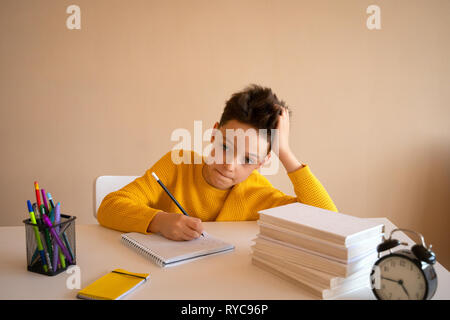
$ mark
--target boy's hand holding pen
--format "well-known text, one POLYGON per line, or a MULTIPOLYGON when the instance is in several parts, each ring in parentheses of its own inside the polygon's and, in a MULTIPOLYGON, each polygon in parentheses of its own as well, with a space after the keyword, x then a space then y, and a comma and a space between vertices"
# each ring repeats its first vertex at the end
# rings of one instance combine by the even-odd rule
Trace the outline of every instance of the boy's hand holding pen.
POLYGON ((147 231, 154 233, 160 232, 165 237, 172 240, 191 240, 203 236, 203 228, 200 218, 190 217, 184 209, 172 195, 153 171, 152 175, 169 196, 183 213, 183 215, 176 213, 170 213, 161 211, 156 214, 149 226, 147 231))
POLYGON ((154 233, 160 232, 164 237, 173 240, 191 240, 200 237, 203 232, 202 224, 200 219, 193 217, 186 216, 178 213, 170 213, 161 211, 156 214, 149 226, 148 231, 154 233))

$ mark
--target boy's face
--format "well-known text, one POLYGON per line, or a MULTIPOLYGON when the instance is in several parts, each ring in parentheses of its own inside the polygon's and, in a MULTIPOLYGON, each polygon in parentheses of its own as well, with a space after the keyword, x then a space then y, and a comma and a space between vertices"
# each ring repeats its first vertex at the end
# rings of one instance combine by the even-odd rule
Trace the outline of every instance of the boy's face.
POLYGON ((215 131, 212 135, 211 142, 213 146, 209 159, 215 159, 206 164, 203 169, 203 176, 209 184, 219 189, 229 189, 234 185, 243 181, 255 170, 259 168, 270 159, 270 154, 268 152, 269 144, 265 136, 260 135, 258 130, 247 124, 234 120, 230 120, 220 127, 217 121, 214 126, 215 131))

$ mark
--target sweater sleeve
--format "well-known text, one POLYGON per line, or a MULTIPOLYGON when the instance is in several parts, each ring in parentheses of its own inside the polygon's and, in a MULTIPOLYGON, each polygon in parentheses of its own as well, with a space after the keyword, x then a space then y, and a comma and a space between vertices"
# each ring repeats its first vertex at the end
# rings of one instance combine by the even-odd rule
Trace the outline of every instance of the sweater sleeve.
POLYGON ((305 204, 321 208, 328 210, 337 212, 338 211, 334 203, 329 195, 323 186, 318 179, 314 176, 309 167, 306 165, 294 171, 288 174, 288 175, 293 185, 295 193, 297 196, 297 201, 305 204))
POLYGON ((308 165, 306 165, 288 174, 293 186, 296 197, 288 195, 277 189, 269 182, 267 178, 258 173, 256 180, 248 190, 247 201, 247 205, 252 208, 252 217, 254 214, 257 220, 257 212, 261 210, 297 202, 337 212, 338 211, 330 196, 317 178, 312 173, 308 165))
POLYGON ((176 173, 175 166, 171 159, 171 152, 168 152, 143 175, 119 190, 108 194, 103 200, 97 212, 97 219, 102 226, 124 232, 138 232, 148 234, 147 230, 149 225, 156 213, 163 210, 158 209, 158 203, 161 197, 163 191, 151 174, 154 171, 162 181, 169 183, 173 180, 176 173))

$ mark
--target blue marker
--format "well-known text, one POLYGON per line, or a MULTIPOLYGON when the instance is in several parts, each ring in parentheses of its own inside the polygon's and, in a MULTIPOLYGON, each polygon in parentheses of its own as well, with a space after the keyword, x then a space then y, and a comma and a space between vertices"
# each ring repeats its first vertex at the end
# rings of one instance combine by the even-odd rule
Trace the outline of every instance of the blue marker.
POLYGON ((55 219, 55 211, 54 213, 55 206, 54 202, 50 193, 48 191, 47 193, 47 197, 50 204, 51 209, 50 214, 49 216, 52 222, 53 223, 55 219))
MULTIPOLYGON (((49 202, 53 210, 51 212, 51 218, 52 224, 55 220, 55 210, 56 206, 53 199, 52 198, 51 194, 48 192, 47 194, 49 202)), ((70 245, 70 241, 69 243, 65 230, 62 235, 64 243, 69 251, 70 254, 72 259, 74 259, 75 258, 73 252, 73 251, 70 245)))

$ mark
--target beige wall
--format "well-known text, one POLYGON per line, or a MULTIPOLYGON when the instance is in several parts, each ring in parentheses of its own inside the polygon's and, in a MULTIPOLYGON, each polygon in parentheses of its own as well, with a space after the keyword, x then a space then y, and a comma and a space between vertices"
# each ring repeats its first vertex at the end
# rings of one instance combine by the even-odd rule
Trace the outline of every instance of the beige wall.
MULTIPOLYGON (((253 82, 269 86, 292 107, 291 146, 301 162, 308 163, 327 189, 341 212, 363 217, 387 217, 399 226, 418 230, 433 244, 439 260, 449 269, 450 106, 449 19, 450 1, 383 1, 379 0, 329 1, 213 1, 114 1, 110 0, 80 1, 47 1, 1 0, 0 33, 1 197, 2 209, 0 225, 19 225, 27 216, 26 199, 34 199, 33 180, 37 181, 62 203, 63 211, 78 216, 78 223, 95 223, 93 194, 95 178, 101 175, 140 175, 176 143, 169 138, 175 128, 193 129, 193 120, 203 120, 205 130, 218 120, 226 100, 234 92, 253 82), (366 27, 366 9, 372 3, 381 7, 382 30, 369 31, 366 27), (81 7, 82 30, 66 29, 66 7, 75 3, 81 7)), ((275 186, 288 193, 294 194, 283 167, 278 175, 269 177, 275 186)))

